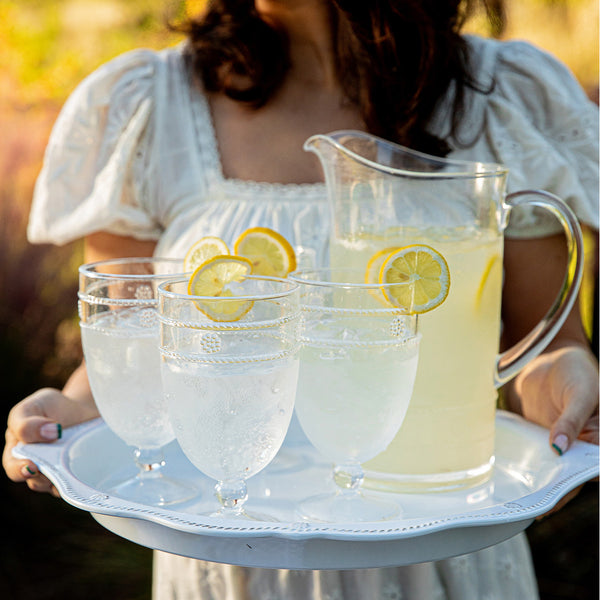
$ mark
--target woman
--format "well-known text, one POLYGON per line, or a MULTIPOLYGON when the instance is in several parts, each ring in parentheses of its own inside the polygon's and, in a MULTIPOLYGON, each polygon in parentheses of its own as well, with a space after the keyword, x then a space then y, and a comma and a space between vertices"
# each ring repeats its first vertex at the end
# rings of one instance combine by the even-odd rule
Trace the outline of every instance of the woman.
MULTIPOLYGON (((361 129, 429 153, 507 164, 512 188, 543 187, 567 199, 582 221, 597 229, 596 200, 598 173, 597 113, 566 69, 530 45, 462 37, 459 0, 409 0, 358 2, 347 0, 222 0, 211 3, 206 15, 187 26, 188 44, 158 53, 139 51, 120 56, 91 75, 69 99, 54 128, 36 190, 29 231, 31 241, 61 243, 84 236, 86 261, 137 255, 181 256, 202 235, 216 235, 231 241, 245 228, 261 224, 279 231, 297 247, 301 265, 321 261, 326 243, 328 215, 321 170, 314 156, 301 150, 303 142, 312 134, 342 129, 361 129)), ((535 598, 538 593, 524 536, 518 536, 492 548, 448 560, 402 568, 339 572, 295 572, 232 567, 155 553, 155 598, 343 599, 366 598, 535 598)), ((550 442, 560 454, 578 437, 597 442, 598 369, 575 309, 545 355, 532 362, 507 391, 511 407, 550 429, 550 442)), ((538 321, 561 284, 566 245, 554 224, 529 211, 514 215, 505 248, 504 335, 507 345, 520 338, 538 321)), ((15 406, 10 415, 3 464, 10 478, 40 492, 52 489, 33 463, 11 458, 14 443, 56 440, 60 428, 97 416, 83 364, 61 391, 42 389, 15 406)))

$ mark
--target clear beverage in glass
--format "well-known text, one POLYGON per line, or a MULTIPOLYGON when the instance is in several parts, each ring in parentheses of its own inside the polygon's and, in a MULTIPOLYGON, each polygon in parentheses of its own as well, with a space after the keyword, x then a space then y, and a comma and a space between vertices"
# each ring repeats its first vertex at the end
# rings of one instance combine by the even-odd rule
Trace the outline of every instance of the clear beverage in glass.
POLYGON ((182 262, 177 260, 148 258, 128 258, 97 262, 83 265, 79 268, 79 307, 82 342, 89 381, 96 405, 107 426, 128 445, 132 447, 137 473, 122 480, 112 480, 105 482, 110 492, 121 497, 146 504, 162 506, 190 499, 198 492, 187 483, 168 476, 163 469, 165 462, 163 448, 175 439, 165 404, 160 376, 159 335, 157 313, 157 285, 183 272, 182 262))
POLYGON ((300 507, 301 516, 311 521, 340 522, 379 521, 399 516, 402 508, 394 502, 362 489, 363 473, 361 465, 383 451, 397 434, 402 436, 402 424, 410 403, 419 357, 419 335, 416 331, 417 317, 409 315, 388 303, 382 289, 404 287, 404 283, 384 285, 362 283, 364 275, 363 269, 319 269, 292 273, 289 277, 300 284, 300 297, 303 319, 300 337, 302 342, 296 412, 306 436, 323 455, 335 463, 333 478, 337 486, 334 492, 321 494, 302 501, 300 507))
POLYGON ((276 455, 286 435, 294 409, 299 363, 297 330, 299 315, 297 284, 283 279, 249 276, 231 286, 229 296, 213 297, 192 296, 187 293, 187 280, 165 283, 159 287, 161 332, 161 371, 171 420, 179 444, 188 458, 201 472, 217 481, 215 489, 220 505, 211 515, 223 518, 273 520, 273 516, 246 511, 247 489, 246 480, 265 468, 276 455), (244 315, 233 321, 217 321, 208 314, 239 313, 244 315), (230 311, 224 308, 227 304, 235 307, 230 311))

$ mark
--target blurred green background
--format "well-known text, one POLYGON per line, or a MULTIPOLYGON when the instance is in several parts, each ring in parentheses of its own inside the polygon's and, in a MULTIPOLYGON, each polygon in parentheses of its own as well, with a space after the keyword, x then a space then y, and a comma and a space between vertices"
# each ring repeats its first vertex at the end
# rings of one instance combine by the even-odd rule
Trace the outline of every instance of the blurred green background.
MULTIPOLYGON (((25 233, 30 201, 50 129, 64 100, 83 77, 108 59, 136 47, 161 48, 181 41, 165 27, 167 16, 175 18, 200 9, 204 0, 0 0, 0 230, 0 374, 4 387, 0 407, 2 423, 14 403, 42 386, 60 387, 81 358, 76 312, 77 266, 83 261, 80 242, 61 247, 28 245, 25 233)), ((0 598, 8 600, 93 600, 109 597, 115 600, 141 600, 151 598, 151 551, 117 537, 97 524, 90 515, 50 496, 32 493, 23 485, 11 483, 3 474, 0 478, 0 598)), ((598 599, 598 485, 591 482, 565 509, 531 526, 528 531, 543 600, 598 599)), ((568 64, 592 98, 598 99, 598 0, 508 0, 504 5, 505 25, 492 32, 484 28, 476 14, 468 28, 498 37, 527 39, 553 53, 568 64)), ((584 308, 591 329, 593 310, 591 287, 594 278, 596 250, 590 246, 584 308)))

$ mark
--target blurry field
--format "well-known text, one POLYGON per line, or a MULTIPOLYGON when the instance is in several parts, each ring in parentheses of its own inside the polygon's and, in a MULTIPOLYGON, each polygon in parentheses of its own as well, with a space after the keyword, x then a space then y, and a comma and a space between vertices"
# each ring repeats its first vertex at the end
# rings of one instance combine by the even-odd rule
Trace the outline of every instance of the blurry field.
MULTIPOLYGON (((174 15, 202 6, 202 0, 169 3, 162 0, 0 0, 0 256, 0 375, 4 386, 0 402, 1 422, 16 401, 43 386, 60 386, 81 357, 76 316, 77 267, 83 258, 78 242, 61 248, 28 245, 25 230, 33 187, 51 126, 62 103, 78 81, 103 62, 127 50, 142 46, 160 48, 179 41, 165 30, 163 19, 168 6, 174 15)), ((29 600, 82 599, 143 600, 150 597, 151 551, 117 537, 99 526, 89 515, 49 496, 34 494, 0 476, 0 600, 29 600)), ((529 532, 543 600, 596 600, 598 596, 598 484, 587 484, 578 498, 562 511, 530 527, 529 532)), ((592 97, 598 92, 598 0, 512 0, 506 4, 508 24, 502 36, 529 40, 557 55, 568 64, 592 97)), ((476 18, 469 28, 481 31, 476 18)))

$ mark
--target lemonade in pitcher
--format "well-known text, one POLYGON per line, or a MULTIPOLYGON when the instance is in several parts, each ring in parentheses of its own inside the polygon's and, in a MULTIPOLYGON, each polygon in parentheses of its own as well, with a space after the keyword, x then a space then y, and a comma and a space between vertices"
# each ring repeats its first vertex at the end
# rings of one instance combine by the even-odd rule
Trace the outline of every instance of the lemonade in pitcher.
POLYGON ((480 232, 434 229, 430 231, 403 229, 389 235, 363 236, 353 240, 340 240, 331 246, 331 265, 361 266, 367 274, 368 268, 377 269, 377 263, 371 259, 386 248, 401 247, 416 243, 429 245, 442 254, 448 263, 451 283, 447 298, 435 310, 419 315, 419 330, 422 335, 420 355, 414 392, 403 424, 398 434, 387 449, 365 465, 368 485, 385 489, 419 488, 421 476, 425 475, 427 490, 435 486, 435 477, 438 473, 448 488, 448 473, 456 486, 468 479, 470 483, 487 478, 492 467, 494 444, 494 413, 496 406, 497 392, 494 385, 494 367, 499 345, 500 319, 500 295, 502 276, 502 237, 488 231, 480 232))
POLYGON ((366 281, 387 283, 389 277, 414 282, 412 291, 395 304, 418 316, 418 328, 422 338, 415 388, 404 423, 391 444, 379 455, 365 464, 369 485, 381 489, 421 491, 469 486, 485 481, 491 475, 494 458, 494 435, 497 388, 510 380, 553 339, 575 302, 582 271, 581 233, 576 217, 561 199, 543 190, 523 190, 506 194, 508 171, 503 165, 430 156, 361 131, 340 131, 309 137, 303 148, 317 154, 323 167, 330 208, 330 257, 332 266, 363 267, 366 281), (561 223, 567 243, 568 259, 564 285, 549 311, 531 332, 499 355, 501 293, 503 273, 503 236, 511 211, 527 205, 548 211, 561 223), (439 289, 413 269, 422 251, 405 247, 413 245, 422 247, 425 264, 428 254, 442 256, 450 275, 439 289))

